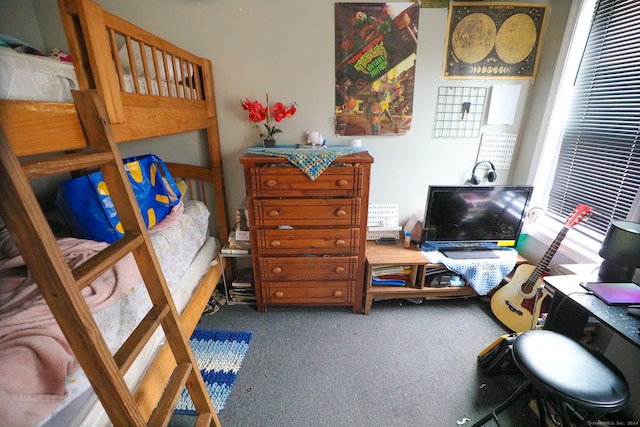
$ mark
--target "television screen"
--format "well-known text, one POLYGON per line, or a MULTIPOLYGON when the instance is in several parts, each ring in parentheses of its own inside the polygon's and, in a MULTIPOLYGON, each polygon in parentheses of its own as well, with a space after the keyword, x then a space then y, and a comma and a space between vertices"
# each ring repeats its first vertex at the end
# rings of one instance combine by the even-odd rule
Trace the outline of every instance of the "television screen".
POLYGON ((422 250, 450 250, 495 249, 516 247, 533 189, 533 186, 429 186, 421 244, 422 250))

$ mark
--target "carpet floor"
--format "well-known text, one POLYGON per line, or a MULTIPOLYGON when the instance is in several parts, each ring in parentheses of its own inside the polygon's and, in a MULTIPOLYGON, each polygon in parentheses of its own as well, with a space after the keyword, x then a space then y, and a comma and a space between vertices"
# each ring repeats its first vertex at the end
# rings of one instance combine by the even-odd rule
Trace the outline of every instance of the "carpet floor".
MULTIPOLYGON (((523 380, 519 375, 485 376, 478 367, 477 358, 479 353, 507 331, 491 314, 489 303, 477 298, 424 301, 420 304, 397 300, 375 302, 368 316, 353 313, 345 307, 269 307, 268 313, 258 313, 254 306, 226 305, 214 314, 202 317, 198 328, 252 331, 252 340, 232 392, 219 415, 222 426, 301 427, 337 427, 341 426, 396 427, 471 425, 509 396, 523 380)), ((530 417, 524 401, 520 401, 500 416, 500 426, 524 427, 540 425, 530 417)), ((169 426, 178 427, 193 425, 194 417, 174 415, 169 426)), ((487 426, 497 425, 491 420, 487 426)))

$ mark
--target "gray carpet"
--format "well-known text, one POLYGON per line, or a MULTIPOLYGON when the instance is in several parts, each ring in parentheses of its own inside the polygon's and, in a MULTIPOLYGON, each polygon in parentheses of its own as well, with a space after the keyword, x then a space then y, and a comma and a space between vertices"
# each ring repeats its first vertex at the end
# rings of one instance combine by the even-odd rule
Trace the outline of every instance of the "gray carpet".
MULTIPOLYGON (((369 316, 354 314, 346 307, 269 307, 268 313, 258 313, 253 306, 223 306, 216 314, 203 316, 199 328, 253 331, 252 341, 230 396, 219 415, 223 426, 299 427, 303 426, 326 427, 344 426, 395 427, 471 425, 509 396, 522 381, 519 376, 507 375, 485 377, 477 367, 477 354, 507 331, 492 317, 488 302, 473 299, 425 301, 418 305, 402 300, 374 302, 369 316)), ((500 426, 521 426, 540 425, 530 420, 524 402, 517 402, 510 411, 500 415, 500 426)), ((193 425, 194 417, 173 416, 170 427, 193 425)), ((487 426, 497 425, 491 420, 487 426)))

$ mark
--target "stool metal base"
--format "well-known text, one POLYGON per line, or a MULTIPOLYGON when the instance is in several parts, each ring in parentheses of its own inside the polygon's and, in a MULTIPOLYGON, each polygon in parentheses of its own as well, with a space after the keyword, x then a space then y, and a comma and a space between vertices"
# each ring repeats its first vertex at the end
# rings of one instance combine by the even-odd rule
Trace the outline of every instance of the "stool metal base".
MULTIPOLYGON (((481 419, 472 425, 471 427, 477 427, 481 426, 485 424, 492 419, 498 423, 497 415, 504 411, 506 409, 518 399, 524 393, 532 390, 532 385, 530 381, 526 380, 523 384, 519 386, 517 390, 506 400, 490 413, 486 415, 481 419)), ((540 410, 540 403, 539 406, 539 412, 540 410)))
MULTIPOLYGON (((547 421, 547 414, 552 418, 552 412, 547 409, 544 402, 549 401, 536 390, 531 381, 526 380, 510 397, 503 402, 490 413, 486 415, 470 427, 478 427, 482 426, 492 419, 499 425, 497 416, 513 404, 519 398, 526 393, 530 392, 534 392, 541 427, 548 427, 547 421)), ((589 414, 586 418, 564 402, 554 402, 553 407, 556 413, 560 416, 560 420, 554 420, 554 426, 579 427, 590 425, 589 423, 602 417, 606 412, 589 414), (571 421, 572 416, 578 424, 571 421)))

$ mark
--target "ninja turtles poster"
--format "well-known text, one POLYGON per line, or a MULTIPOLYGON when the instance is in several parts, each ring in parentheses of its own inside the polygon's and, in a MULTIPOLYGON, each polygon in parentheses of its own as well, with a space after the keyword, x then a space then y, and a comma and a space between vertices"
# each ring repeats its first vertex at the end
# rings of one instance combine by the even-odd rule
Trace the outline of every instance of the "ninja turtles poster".
POLYGON ((335 89, 336 135, 395 135, 408 133, 411 126, 418 31, 419 3, 409 2, 405 3, 335 3, 335 58, 336 62, 335 89))

